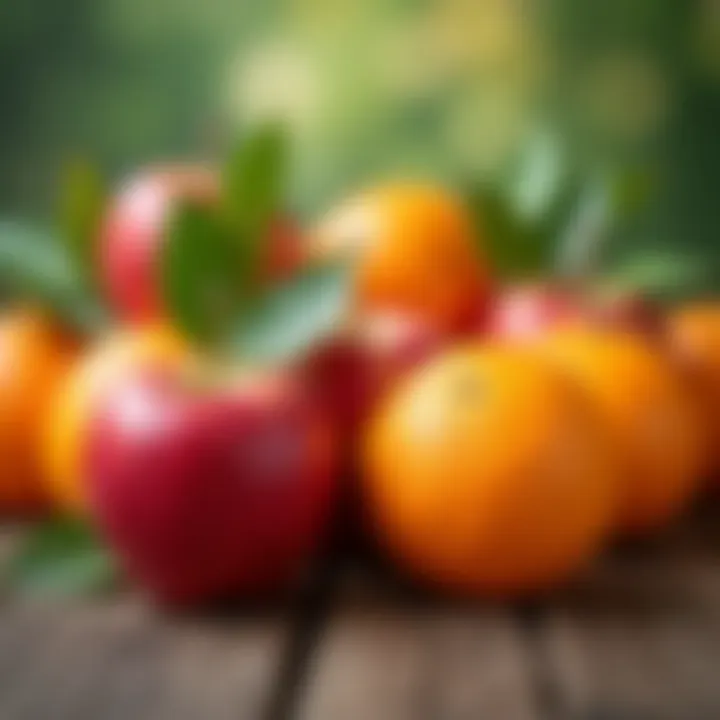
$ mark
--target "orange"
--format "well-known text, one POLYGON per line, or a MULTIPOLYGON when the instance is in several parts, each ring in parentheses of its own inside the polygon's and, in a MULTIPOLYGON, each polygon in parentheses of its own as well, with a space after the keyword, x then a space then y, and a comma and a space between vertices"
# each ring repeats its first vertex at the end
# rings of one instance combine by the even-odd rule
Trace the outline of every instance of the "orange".
POLYGON ((404 382, 383 406, 368 428, 363 450, 363 482, 370 513, 386 546, 404 565, 425 580, 462 593, 508 596, 542 590, 565 579, 599 551, 616 519, 618 492, 613 454, 593 413, 571 383, 526 349, 495 346, 474 346, 449 352, 404 382))
POLYGON ((629 531, 645 531, 660 527, 677 517, 691 499, 697 487, 703 460, 703 445, 699 420, 691 399, 675 369, 666 357, 639 336, 622 332, 575 328, 556 331, 540 343, 540 350, 579 383, 603 419, 621 456, 624 468, 624 501, 620 519, 622 528, 629 531))
POLYGON ((42 459, 47 487, 57 506, 65 512, 83 514, 87 505, 82 470, 84 443, 89 431, 92 413, 98 398, 120 375, 136 367, 179 362, 188 352, 183 342, 175 332, 167 327, 150 325, 142 328, 123 330, 101 341, 88 355, 78 362, 66 378, 48 414, 43 434, 42 459))
POLYGON ((46 507, 48 499, 44 491, 39 460, 39 448, 41 427, 50 404, 79 349, 77 341, 39 312, 24 310, 6 314, 0 322, 0 512, 7 514, 34 512, 46 507))
POLYGON ((311 262, 350 257, 357 258, 356 292, 360 307, 399 309, 416 313, 444 328, 453 329, 480 314, 487 301, 489 281, 485 264, 475 245, 471 220, 467 210, 458 200, 441 189, 425 185, 398 184, 376 188, 349 200, 330 213, 310 235, 308 255, 311 262))
POLYGON ((686 380, 689 389, 697 403, 698 409, 704 422, 708 449, 707 472, 716 479, 720 473, 720 304, 708 302, 690 304, 680 308, 670 315, 667 326, 669 347, 672 358, 678 365, 686 380))

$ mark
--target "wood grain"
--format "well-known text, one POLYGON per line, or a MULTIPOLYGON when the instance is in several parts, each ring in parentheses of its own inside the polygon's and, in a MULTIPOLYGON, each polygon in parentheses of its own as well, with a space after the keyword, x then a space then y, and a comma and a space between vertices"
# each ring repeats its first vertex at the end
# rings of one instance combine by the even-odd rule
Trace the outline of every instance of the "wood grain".
POLYGON ((368 608, 351 607, 337 612, 327 627, 298 715, 303 720, 451 720, 470 720, 487 717, 508 720, 537 720, 522 640, 509 615, 499 610, 470 610, 427 608, 368 608))
MULTIPOLYGON (((267 720, 274 711, 273 720, 611 720, 718 720, 720 714, 720 520, 716 511, 700 514, 678 530, 649 542, 626 545, 609 553, 572 586, 531 607, 520 610, 490 605, 458 605, 421 595, 376 568, 343 567, 340 578, 299 606, 315 620, 290 623, 287 609, 241 610, 223 618, 181 617, 156 612, 141 598, 129 593, 102 600, 43 605, 0 596, 0 720, 267 720), (284 681, 289 689, 282 702, 272 703, 284 681)), ((12 534, 0 539, 0 547, 12 548, 12 534)))
POLYGON ((720 559, 716 523, 704 532, 700 522, 639 549, 621 549, 605 558, 575 590, 558 595, 546 609, 536 635, 537 662, 546 668, 546 678, 551 687, 552 718, 562 719, 665 720, 709 720, 720 717, 720 559))
POLYGON ((132 717, 152 720, 259 719, 272 689, 270 685, 282 643, 283 625, 274 618, 248 618, 222 622, 162 617, 138 599, 127 597, 103 603, 48 607, 8 603, 0 612, 0 717, 4 720, 125 720, 132 717))

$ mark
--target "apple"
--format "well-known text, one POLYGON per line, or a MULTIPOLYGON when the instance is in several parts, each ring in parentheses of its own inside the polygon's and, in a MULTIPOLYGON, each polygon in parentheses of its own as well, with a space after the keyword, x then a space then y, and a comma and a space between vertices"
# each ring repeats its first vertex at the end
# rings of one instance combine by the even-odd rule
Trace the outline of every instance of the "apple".
POLYGON ((582 298, 575 292, 565 286, 548 284, 523 284, 509 287, 500 292, 492 302, 485 321, 484 331, 488 336, 505 340, 531 340, 550 329, 562 323, 583 319, 585 315, 582 298))
POLYGON ((572 323, 583 323, 641 333, 650 337, 660 334, 662 329, 662 317, 659 309, 653 302, 639 294, 598 288, 581 289, 559 284, 544 283, 512 286, 499 293, 491 305, 484 330, 490 337, 506 340, 531 340, 561 324, 572 323))
POLYGON ((255 595, 275 591, 294 580, 324 535, 335 500, 335 444, 329 424, 294 379, 277 374, 247 373, 233 381, 209 384, 196 382, 183 373, 148 371, 129 375, 102 399, 94 415, 85 458, 92 509, 99 528, 119 556, 128 573, 164 605, 189 606, 240 595, 255 595))
POLYGON ((345 439, 356 437, 360 427, 383 397, 406 374, 429 359, 446 345, 447 337, 436 326, 418 316, 396 311, 377 311, 357 317, 342 331, 337 333, 313 352, 303 365, 304 376, 311 390, 333 419, 345 439))
MULTIPOLYGON (((220 184, 216 171, 201 165, 169 165, 146 169, 125 183, 111 204, 100 230, 99 251, 100 275, 107 298, 121 319, 130 322, 142 322, 160 319, 163 313, 156 277, 158 260, 167 221, 174 204, 183 199, 210 205, 216 204, 220 196, 220 184)), ((276 280, 290 276, 301 264, 302 245, 297 226, 289 217, 279 216, 271 229, 266 262, 267 279, 276 280)))
POLYGON ((602 325, 640 333, 651 339, 661 339, 664 333, 664 316, 661 309, 654 301, 637 293, 626 291, 598 290, 589 297, 588 304, 588 314, 592 322, 602 325))

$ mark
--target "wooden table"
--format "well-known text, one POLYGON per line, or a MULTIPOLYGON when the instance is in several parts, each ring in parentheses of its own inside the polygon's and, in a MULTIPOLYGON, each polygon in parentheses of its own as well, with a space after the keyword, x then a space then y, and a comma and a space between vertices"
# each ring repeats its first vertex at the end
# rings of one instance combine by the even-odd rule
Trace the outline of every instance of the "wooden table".
POLYGON ((620 548, 610 553, 574 585, 532 606, 464 605, 422 597, 353 564, 334 563, 324 571, 322 580, 291 607, 243 609, 213 617, 175 617, 155 612, 136 595, 124 594, 109 599, 47 605, 29 604, 5 596, 0 611, 0 720, 354 720, 720 720, 720 511, 705 511, 684 526, 646 545, 620 548))

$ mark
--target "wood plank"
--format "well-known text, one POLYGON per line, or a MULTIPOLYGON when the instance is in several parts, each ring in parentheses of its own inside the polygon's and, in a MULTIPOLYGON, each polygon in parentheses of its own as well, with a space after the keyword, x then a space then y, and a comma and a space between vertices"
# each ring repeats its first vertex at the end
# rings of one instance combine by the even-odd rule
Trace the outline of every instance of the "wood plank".
POLYGON ((619 551, 603 560, 577 589, 558 595, 545 610, 545 622, 539 625, 536 637, 537 663, 546 667, 553 718, 611 718, 619 720, 707 720, 720 717, 720 565, 717 554, 717 524, 707 535, 697 523, 637 551, 619 551))
POLYGON ((398 605, 386 607, 381 602, 373 606, 344 605, 331 619, 309 676, 305 695, 301 699, 298 717, 303 720, 474 720, 487 717, 508 720, 537 720, 531 681, 522 639, 510 615, 499 609, 464 609, 430 606, 421 608, 398 605))
POLYGON ((253 719, 262 718, 283 644, 285 627, 273 615, 249 615, 218 621, 159 615, 136 597, 121 597, 105 602, 44 606, 10 602, 0 609, 0 717, 4 720, 92 720, 125 720, 132 717, 147 720, 253 719))

